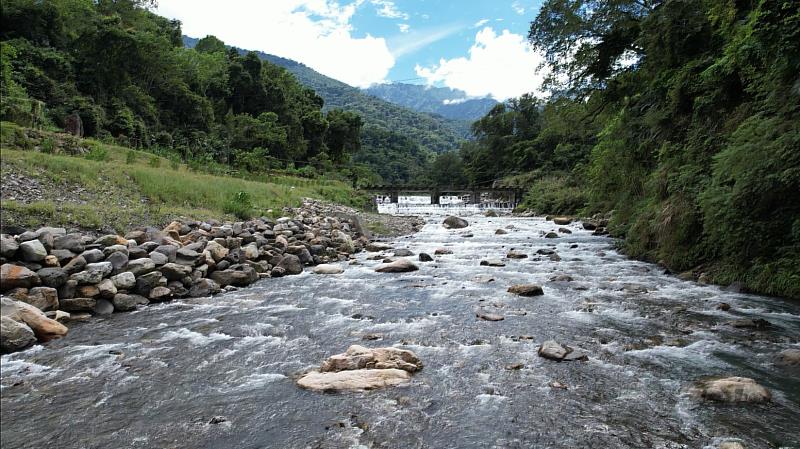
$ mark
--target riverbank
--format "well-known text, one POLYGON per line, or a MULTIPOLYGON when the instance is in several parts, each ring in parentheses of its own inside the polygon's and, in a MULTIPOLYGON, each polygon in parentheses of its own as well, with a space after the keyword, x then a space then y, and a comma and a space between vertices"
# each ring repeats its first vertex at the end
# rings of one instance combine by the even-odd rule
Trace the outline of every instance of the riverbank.
POLYGON ((344 262, 367 245, 372 237, 368 224, 379 224, 385 235, 395 236, 418 228, 419 220, 413 217, 387 217, 370 214, 365 215, 352 208, 305 198, 301 207, 284 209, 284 216, 273 220, 267 217, 235 222, 176 220, 163 228, 145 227, 134 229, 124 235, 110 234, 100 235, 55 227, 44 227, 34 230, 16 228, 1 237, 0 291, 3 295, 2 315, 15 318, 2 320, 2 352, 10 352, 66 335, 68 322, 90 320, 94 316, 135 310, 139 306, 190 297, 204 297, 250 285, 260 279, 300 274, 309 266, 344 262))

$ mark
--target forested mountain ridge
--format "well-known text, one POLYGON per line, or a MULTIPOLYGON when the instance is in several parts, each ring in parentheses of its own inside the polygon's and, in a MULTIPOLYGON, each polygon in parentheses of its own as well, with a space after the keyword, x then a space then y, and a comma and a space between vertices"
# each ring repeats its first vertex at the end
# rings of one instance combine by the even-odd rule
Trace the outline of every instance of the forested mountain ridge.
POLYGON ((465 120, 472 122, 480 118, 499 102, 491 98, 469 98, 465 92, 444 87, 437 87, 400 83, 375 84, 363 90, 367 93, 382 99, 417 111, 435 114, 454 120, 465 120))
POLYGON ((499 106, 473 125, 478 140, 465 144, 461 151, 465 174, 474 184, 501 178, 530 188, 524 206, 541 213, 591 214, 613 212, 612 233, 623 238, 627 252, 710 282, 737 283, 755 292, 800 298, 800 98, 800 3, 768 0, 742 2, 651 0, 594 1, 546 0, 531 26, 529 38, 534 47, 543 53, 553 74, 547 85, 553 94, 548 102, 528 95, 499 106))
MULTIPOLYGON (((439 153, 457 149, 463 139, 469 137, 469 122, 465 120, 454 120, 424 112, 393 103, 363 92, 359 89, 324 75, 297 61, 257 51, 256 52, 261 59, 284 68, 294 75, 300 83, 314 90, 325 101, 324 110, 336 108, 358 113, 362 118, 367 128, 376 127, 410 137, 421 146, 421 150, 439 153)), ((183 36, 184 43, 189 47, 195 46, 199 39, 183 36)), ((237 49, 243 54, 248 50, 237 49)))
POLYGON ((314 91, 298 83, 287 70, 259 59, 254 53, 242 54, 228 50, 220 40, 210 37, 193 49, 183 47, 180 23, 155 15, 135 0, 56 0, 45 2, 10 0, 3 2, 0 36, 2 51, 2 118, 28 126, 62 128, 71 126, 76 133, 129 146, 179 155, 183 160, 205 166, 216 162, 240 169, 258 171, 273 168, 309 167, 311 171, 344 165, 359 148, 362 123, 359 115, 335 109, 322 111, 322 100, 314 91))

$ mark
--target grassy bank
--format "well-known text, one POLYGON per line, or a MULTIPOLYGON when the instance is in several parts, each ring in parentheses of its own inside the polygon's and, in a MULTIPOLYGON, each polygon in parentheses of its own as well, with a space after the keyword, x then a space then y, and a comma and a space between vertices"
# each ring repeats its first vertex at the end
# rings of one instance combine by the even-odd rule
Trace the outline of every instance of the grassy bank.
POLYGON ((3 185, 2 224, 29 227, 45 224, 96 229, 107 227, 122 232, 135 226, 163 224, 178 216, 197 219, 212 218, 218 219, 277 214, 282 207, 299 205, 304 196, 356 206, 361 200, 347 184, 335 180, 301 178, 276 174, 243 174, 238 177, 213 175, 191 170, 183 164, 151 154, 87 139, 79 142, 83 150, 68 151, 61 146, 62 134, 37 132, 34 139, 26 138, 25 130, 3 122, 0 149, 3 185), (12 179, 19 181, 17 186, 12 185, 12 179))

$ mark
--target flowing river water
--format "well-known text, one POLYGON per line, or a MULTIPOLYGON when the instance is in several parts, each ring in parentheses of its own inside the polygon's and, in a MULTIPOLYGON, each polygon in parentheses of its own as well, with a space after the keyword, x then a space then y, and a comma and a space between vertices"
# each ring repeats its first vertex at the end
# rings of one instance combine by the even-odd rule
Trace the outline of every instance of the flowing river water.
POLYGON ((405 274, 383 274, 372 271, 380 262, 361 252, 341 276, 303 275, 261 281, 248 288, 210 298, 176 301, 72 325, 66 338, 2 357, 2 448, 715 448, 728 439, 739 440, 748 448, 800 447, 800 372, 773 364, 775 355, 783 349, 800 347, 800 304, 773 298, 726 292, 717 287, 681 281, 654 265, 631 260, 615 252, 612 238, 593 236, 576 224, 558 239, 544 239, 542 233, 558 228, 540 218, 470 217, 470 228, 450 231, 441 227, 441 216, 431 216, 420 233, 391 242, 394 247, 432 254, 438 246, 454 251, 405 274), (353 344, 400 347, 414 351, 426 364, 409 385, 367 392, 319 393, 297 388, 294 377, 353 344), (718 375, 750 377, 772 390, 772 403, 737 405, 700 402, 687 392, 695 380, 718 375), (556 362, 537 357, 538 345, 549 338, 589 352, 588 362, 556 362), (506 289, 517 282, 542 284, 545 295, 531 298, 512 296, 506 289), (726 323, 735 318, 763 318, 773 324, 768 330, 736 329, 726 323), (528 259, 504 259, 505 267, 479 266, 481 258, 503 258, 511 248, 529 255, 528 259), (490 322, 475 318, 479 309, 505 316, 504 321, 490 322), (555 249, 561 261, 535 254, 540 249, 555 249), (573 282, 549 280, 560 273, 573 277, 573 282), (366 334, 381 334, 382 340, 362 340, 366 334), (732 305, 730 311, 717 310, 720 301, 732 305))

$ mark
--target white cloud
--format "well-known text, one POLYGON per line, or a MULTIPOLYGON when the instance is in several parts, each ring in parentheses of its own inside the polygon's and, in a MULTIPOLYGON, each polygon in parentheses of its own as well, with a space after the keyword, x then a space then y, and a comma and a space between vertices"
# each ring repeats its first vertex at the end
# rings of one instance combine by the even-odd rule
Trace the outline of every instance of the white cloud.
POLYGON ((525 13, 525 7, 518 1, 514 1, 511 6, 517 14, 522 15, 525 13))
POLYGON ((381 17, 394 19, 398 19, 409 20, 409 15, 397 9, 397 8, 393 1, 387 0, 369 0, 376 8, 377 15, 381 17))
POLYGON ((468 98, 459 98, 457 99, 446 99, 441 102, 445 105, 451 105, 460 104, 465 102, 469 100, 468 98))
MULTIPOLYGON (((198 38, 212 33, 228 44, 247 49, 258 50, 299 61, 326 75, 352 85, 362 87, 385 80, 395 61, 384 38, 369 35, 358 38, 353 36, 350 21, 357 8, 365 2, 360 0, 343 6, 332 0, 290 0, 272 1, 226 0, 224 7, 216 0, 160 0, 157 13, 182 21, 184 34, 198 38)), ((390 2, 374 0, 382 5, 382 12, 390 2)), ((392 11, 393 3, 388 10, 392 11)))
POLYGON ((544 58, 532 49, 524 36, 504 30, 499 35, 490 27, 485 27, 476 34, 475 42, 469 51, 468 57, 461 57, 448 60, 440 59, 439 64, 429 67, 416 66, 415 70, 418 76, 426 79, 428 84, 440 83, 448 87, 465 91, 469 97, 480 97, 489 95, 498 100, 503 100, 530 92, 542 95, 541 88, 544 74, 536 71, 544 58))
POLYGON ((491 21, 488 19, 481 19, 472 26, 475 28, 479 28, 491 21))
POLYGON ((409 25, 405 23, 398 24, 398 26, 401 33, 408 33, 410 30, 410 25, 409 25))

